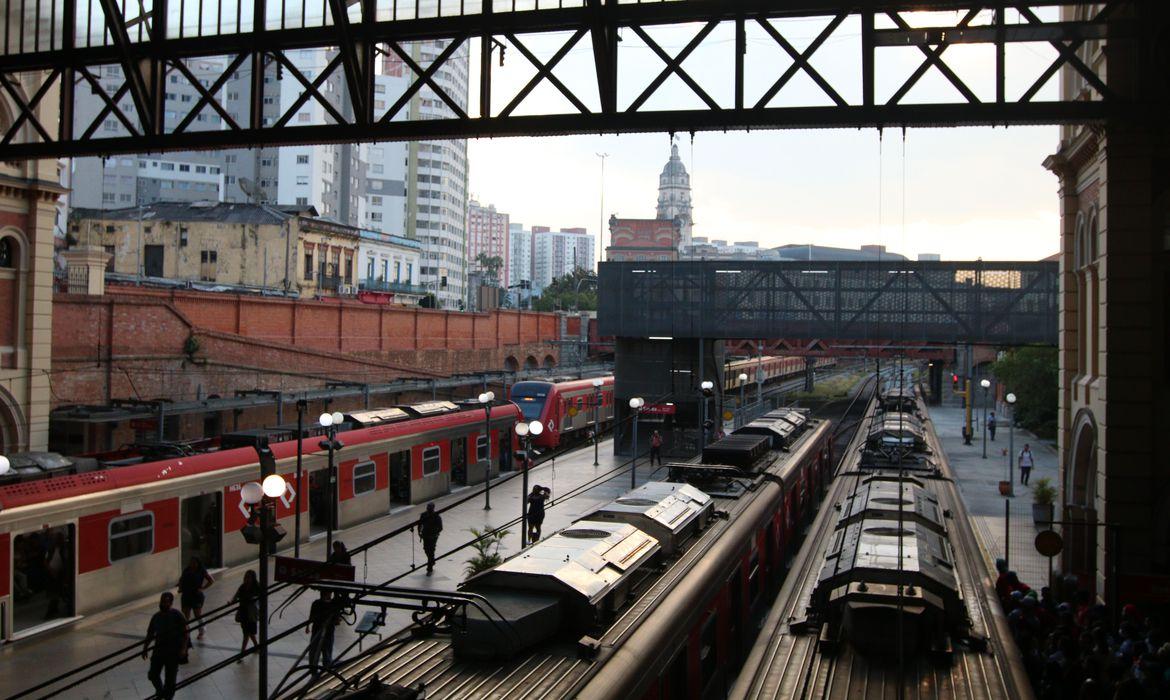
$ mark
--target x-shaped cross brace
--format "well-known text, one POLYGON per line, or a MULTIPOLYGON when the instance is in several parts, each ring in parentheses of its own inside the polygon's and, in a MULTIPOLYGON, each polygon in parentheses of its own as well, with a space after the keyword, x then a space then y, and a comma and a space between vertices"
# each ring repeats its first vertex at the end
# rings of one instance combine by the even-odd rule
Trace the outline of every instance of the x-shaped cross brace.
MULTIPOLYGON (((950 42, 943 40, 934 48, 921 45, 917 46, 927 58, 922 63, 890 99, 887 104, 892 105, 898 104, 926 72, 930 67, 934 66, 950 81, 969 103, 977 103, 981 102, 971 89, 959 78, 941 58, 941 54, 950 46, 950 42)), ((980 8, 974 8, 967 13, 955 28, 960 30, 969 26, 972 21, 979 15, 980 8)), ((910 31, 912 27, 896 12, 886 13, 901 30, 910 31)))
POLYGON ((5 90, 19 108, 19 113, 11 126, 0 141, 0 145, 7 145, 15 136, 25 121, 29 122, 45 142, 49 142, 53 140, 35 115, 35 109, 60 74, 60 70, 53 70, 45 78, 42 84, 34 94, 31 99, 26 102, 18 90, 12 84, 8 75, 0 75, 0 80, 5 90))
POLYGON ((793 62, 780 78, 767 90, 755 105, 756 109, 764 108, 767 104, 791 79, 801 69, 839 106, 847 106, 846 102, 824 78, 812 67, 810 60, 812 56, 849 15, 841 14, 835 17, 806 48, 804 52, 798 52, 776 29, 768 20, 761 18, 757 20, 764 29, 792 58, 793 62))
POLYGON ((542 80, 546 79, 551 83, 583 114, 588 114, 589 110, 577 96, 552 72, 555 67, 589 30, 583 27, 573 34, 547 63, 541 61, 513 34, 509 33, 504 35, 519 51, 525 58, 537 68, 537 73, 516 95, 498 116, 507 117, 513 112, 542 80))
POLYGON ((205 105, 210 104, 222 117, 232 130, 240 130, 240 126, 230 115, 212 94, 220 90, 230 77, 249 56, 246 54, 239 54, 209 89, 204 87, 181 59, 172 62, 175 67, 201 95, 199 100, 175 129, 173 133, 182 133, 197 116, 205 105))
POLYGON ((680 52, 677 56, 671 57, 638 25, 630 28, 666 63, 666 67, 628 107, 628 111, 635 112, 650 98, 672 73, 677 75, 713 110, 721 109, 718 103, 708 95, 688 73, 680 67, 683 62, 719 24, 717 21, 711 21, 704 26, 680 52))

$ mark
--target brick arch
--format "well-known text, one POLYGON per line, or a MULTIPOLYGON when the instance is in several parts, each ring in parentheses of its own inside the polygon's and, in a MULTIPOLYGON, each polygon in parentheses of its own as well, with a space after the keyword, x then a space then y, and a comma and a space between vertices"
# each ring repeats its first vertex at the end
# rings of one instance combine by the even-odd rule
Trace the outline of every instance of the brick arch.
POLYGON ((525 364, 525 369, 529 370, 533 370, 537 369, 541 366, 535 356, 530 355, 526 357, 525 364))
POLYGON ((1096 504, 1098 427, 1092 411, 1083 408, 1076 415, 1073 423, 1071 449, 1066 467, 1063 498, 1065 509, 1065 548, 1063 560, 1065 570, 1075 575, 1083 588, 1091 592, 1095 591, 1097 575, 1097 537, 1098 533, 1096 504))
POLYGON ((557 363, 556 359, 550 354, 545 356, 543 363, 543 367, 547 369, 551 369, 556 367, 557 363))
POLYGON ((514 356, 508 356, 505 360, 504 366, 506 371, 511 372, 517 372, 520 368, 520 364, 518 359, 514 356))

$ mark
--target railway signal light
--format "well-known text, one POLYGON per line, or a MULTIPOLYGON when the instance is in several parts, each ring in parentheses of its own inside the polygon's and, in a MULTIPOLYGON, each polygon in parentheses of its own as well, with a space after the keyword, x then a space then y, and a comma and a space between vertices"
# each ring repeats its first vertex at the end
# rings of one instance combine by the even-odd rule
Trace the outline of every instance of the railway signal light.
POLYGON ((959 389, 959 378, 957 374, 953 372, 952 377, 952 386, 953 390, 957 392, 959 389))

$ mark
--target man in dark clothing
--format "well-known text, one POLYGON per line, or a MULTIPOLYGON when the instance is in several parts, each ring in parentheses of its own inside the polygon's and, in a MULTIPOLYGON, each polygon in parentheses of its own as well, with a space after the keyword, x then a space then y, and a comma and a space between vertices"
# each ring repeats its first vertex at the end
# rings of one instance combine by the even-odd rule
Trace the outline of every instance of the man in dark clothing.
POLYGON ((148 678, 154 687, 159 699, 168 700, 174 696, 178 665, 187 655, 188 634, 186 620, 181 613, 173 608, 174 595, 167 591, 160 596, 159 612, 154 614, 150 620, 141 658, 146 659, 152 640, 154 644, 150 660, 148 678), (165 682, 162 676, 165 671, 165 682))
POLYGON ((997 420, 994 412, 991 412, 987 420, 987 428, 991 442, 995 440, 995 434, 997 426, 997 420))
POLYGON ((337 623, 337 606, 332 599, 331 590, 321 590, 319 599, 313 602, 310 609, 310 626, 306 631, 310 633, 309 662, 310 667, 316 672, 319 668, 318 662, 323 660, 326 667, 332 665, 335 627, 337 623))
POLYGON ((545 515, 545 502, 551 494, 551 490, 536 484, 527 498, 527 513, 528 539, 529 543, 535 543, 540 539, 542 526, 545 515))
POLYGON ((417 525, 419 533, 427 559, 426 575, 433 575, 435 561, 435 552, 438 538, 443 528, 441 516, 435 510, 434 503, 428 503, 426 509, 420 517, 417 525))

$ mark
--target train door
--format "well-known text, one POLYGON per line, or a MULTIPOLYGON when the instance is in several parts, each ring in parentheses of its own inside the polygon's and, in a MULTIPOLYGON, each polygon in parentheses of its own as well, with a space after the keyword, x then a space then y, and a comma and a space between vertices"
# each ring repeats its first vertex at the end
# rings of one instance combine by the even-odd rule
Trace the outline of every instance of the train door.
POLYGON ((407 505, 411 503, 410 449, 391 453, 389 461, 389 477, 390 507, 393 508, 400 505, 407 505))
MULTIPOLYGON (((329 502, 330 498, 328 475, 328 468, 310 472, 309 479, 309 535, 312 537, 327 530, 331 511, 329 502)), ((336 515, 334 511, 334 522, 336 522, 336 515)))
POLYGON ((222 566, 221 555, 222 536, 221 493, 215 492, 186 498, 181 501, 181 568, 193 557, 198 557, 205 568, 217 568, 222 566))
POLYGON ((451 476, 452 484, 456 486, 467 486, 467 441, 466 437, 460 437, 451 440, 451 476))
POLYGON ((75 569, 75 529, 72 524, 15 535, 12 546, 14 580, 13 595, 13 630, 18 633, 57 619, 72 617, 74 613, 75 569))

